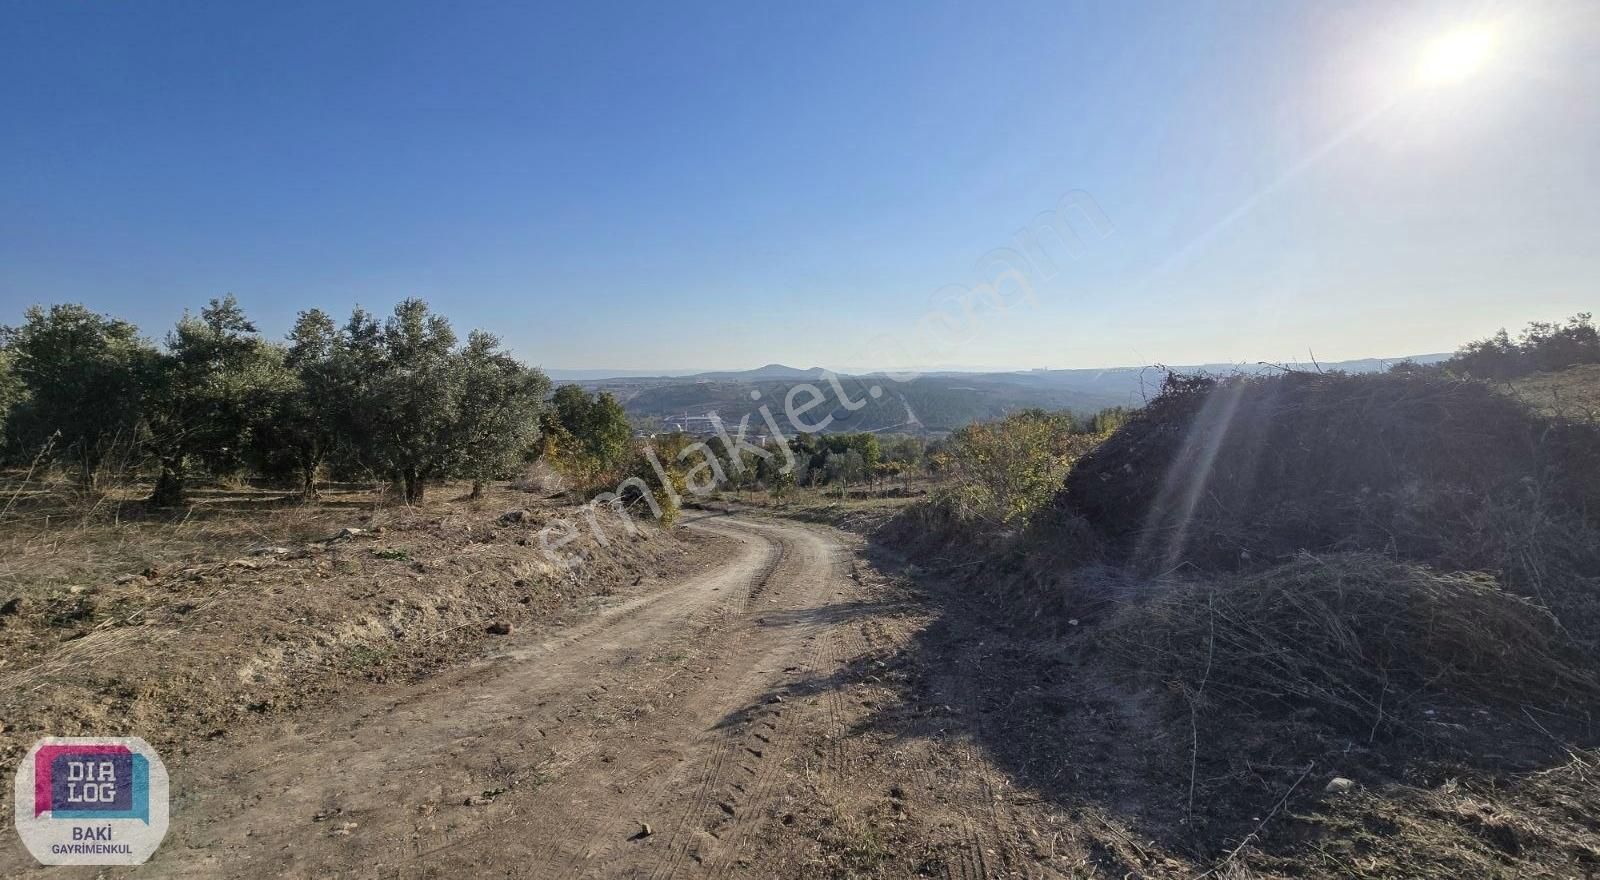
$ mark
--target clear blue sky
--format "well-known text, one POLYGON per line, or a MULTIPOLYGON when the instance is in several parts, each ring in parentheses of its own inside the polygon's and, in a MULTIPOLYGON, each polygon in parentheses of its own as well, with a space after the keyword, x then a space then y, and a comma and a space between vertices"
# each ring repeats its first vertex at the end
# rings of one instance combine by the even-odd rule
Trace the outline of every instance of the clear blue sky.
POLYGON ((423 296, 459 326, 495 329, 528 361, 548 367, 731 368, 770 363, 882 366, 881 336, 907 335, 944 285, 979 282, 974 263, 1074 188, 1091 194, 1115 229, 1036 291, 1036 301, 983 317, 953 341, 908 354, 915 363, 1053 367, 1383 355, 1443 350, 1497 328, 1593 307, 1600 259, 1600 3, 969 3, 730 4, 669 11, 667 4, 109 3, 36 1, 0 4, 0 323, 14 322, 31 302, 76 301, 129 318, 157 337, 187 308, 232 291, 269 334, 281 335, 300 308, 386 310, 402 296, 423 296), (1415 66, 1435 40, 1467 27, 1494 35, 1475 72, 1444 85, 1420 85, 1415 66))

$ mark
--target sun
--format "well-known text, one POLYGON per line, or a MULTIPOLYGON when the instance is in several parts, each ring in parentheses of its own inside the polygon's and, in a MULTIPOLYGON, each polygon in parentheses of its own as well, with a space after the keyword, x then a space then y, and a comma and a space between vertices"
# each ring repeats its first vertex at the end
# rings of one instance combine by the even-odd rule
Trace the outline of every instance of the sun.
POLYGON ((1415 73, 1417 82, 1425 86, 1442 86, 1454 84, 1470 78, 1484 67, 1492 55, 1497 41, 1494 29, 1487 26, 1473 26, 1459 29, 1437 39, 1427 46, 1418 61, 1415 73))

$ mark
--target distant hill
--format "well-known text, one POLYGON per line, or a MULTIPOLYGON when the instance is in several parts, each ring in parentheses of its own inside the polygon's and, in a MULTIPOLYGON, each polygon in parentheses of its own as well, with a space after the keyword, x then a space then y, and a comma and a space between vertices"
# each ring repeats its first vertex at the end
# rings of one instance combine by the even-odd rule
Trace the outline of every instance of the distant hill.
MULTIPOLYGON (((799 383, 814 383, 827 394, 827 402, 804 414, 802 421, 814 425, 832 415, 827 431, 864 431, 938 434, 1025 408, 1065 409, 1086 415, 1110 406, 1138 405, 1158 389, 1167 367, 1132 367, 979 373, 933 372, 903 381, 881 372, 838 377, 847 398, 862 405, 853 410, 839 403, 821 368, 800 369, 780 364, 769 364, 752 370, 705 372, 673 376, 622 375, 578 380, 587 388, 608 390, 620 399, 633 419, 662 428, 704 428, 713 413, 732 426, 749 414, 752 433, 765 432, 758 409, 765 404, 786 434, 799 433, 805 426, 790 424, 784 415, 786 395, 799 383)), ((1312 365, 1209 364, 1170 367, 1177 372, 1258 372, 1282 368, 1370 373, 1406 359, 1429 364, 1449 357, 1443 353, 1392 359, 1368 359, 1312 365)))
POLYGON ((752 370, 738 371, 706 372, 691 374, 682 378, 697 381, 724 381, 745 382, 779 380, 804 381, 820 377, 825 371, 820 367, 801 369, 773 363, 752 370))

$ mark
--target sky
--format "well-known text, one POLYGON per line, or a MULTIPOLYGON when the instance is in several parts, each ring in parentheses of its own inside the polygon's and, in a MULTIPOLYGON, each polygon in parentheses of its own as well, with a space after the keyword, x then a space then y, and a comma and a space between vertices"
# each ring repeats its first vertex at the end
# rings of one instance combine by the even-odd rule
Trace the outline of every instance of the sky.
POLYGON ((458 327, 493 330, 525 361, 552 369, 734 369, 758 366, 1051 368, 1352 358, 1446 351, 1473 337, 1594 308, 1600 262, 1600 3, 1572 2, 727 3, 714 5, 348 2, 246 4, 31 2, 0 3, 0 323, 15 323, 32 303, 78 302, 131 320, 158 340, 185 310, 232 292, 267 335, 281 336, 301 309, 388 311, 401 298, 421 296, 458 327))

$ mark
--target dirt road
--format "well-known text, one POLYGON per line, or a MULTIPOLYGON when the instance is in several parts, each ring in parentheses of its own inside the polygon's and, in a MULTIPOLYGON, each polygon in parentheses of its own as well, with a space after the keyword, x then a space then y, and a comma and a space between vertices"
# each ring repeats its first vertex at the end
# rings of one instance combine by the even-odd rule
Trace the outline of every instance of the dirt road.
MULTIPOLYGON (((753 817, 759 816, 800 721, 782 695, 786 686, 837 666, 831 632, 854 613, 847 551, 824 530, 789 524, 701 515, 688 525, 738 542, 731 559, 708 573, 631 597, 575 626, 545 634, 512 637, 496 656, 415 685, 382 690, 352 700, 338 713, 288 723, 274 734, 238 749, 210 743, 165 760, 174 775, 171 832, 141 875, 171 877, 395 876, 690 876, 722 873, 737 861, 753 817)), ((804 725, 829 724, 826 709, 804 725)))

